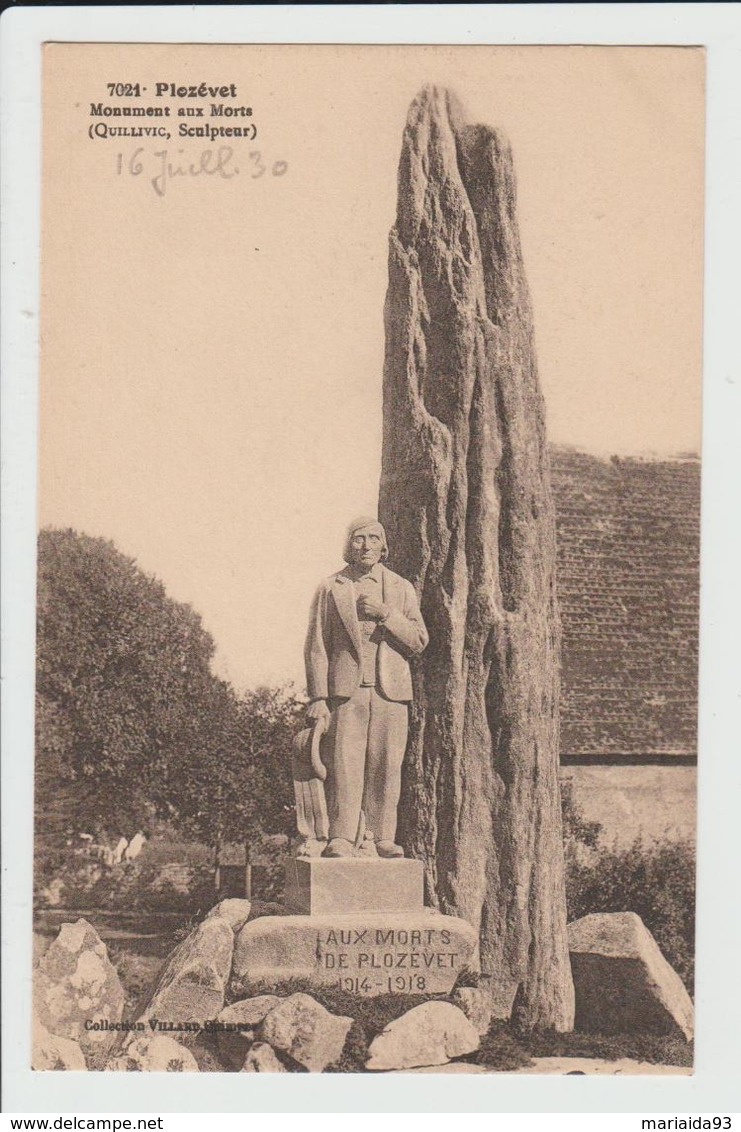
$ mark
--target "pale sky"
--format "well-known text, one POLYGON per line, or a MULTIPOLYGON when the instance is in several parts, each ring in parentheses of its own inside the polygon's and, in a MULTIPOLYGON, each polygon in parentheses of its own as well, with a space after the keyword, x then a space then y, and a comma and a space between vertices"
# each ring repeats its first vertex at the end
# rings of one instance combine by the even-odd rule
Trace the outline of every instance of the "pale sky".
POLYGON ((46 48, 39 514, 41 525, 69 526, 107 538, 162 580, 173 598, 193 604, 217 642, 217 670, 241 688, 291 679, 302 688, 302 645, 309 602, 318 579, 339 567, 343 528, 355 514, 375 511, 380 463, 383 305, 387 279, 387 237, 395 213, 396 171, 407 106, 422 85, 431 81, 454 88, 472 119, 502 128, 512 143, 519 188, 519 213, 550 439, 601 454, 698 452, 700 427, 703 132, 703 55, 694 48, 424 48, 124 46, 64 44, 46 48), (107 101, 105 85, 115 70, 152 89, 157 81, 236 83, 239 105, 252 105, 257 141, 234 140, 233 178, 179 178, 161 198, 150 185, 163 145, 176 160, 197 158, 206 142, 88 138, 90 101, 107 101), (141 146, 142 175, 124 171, 134 150, 141 146), (256 148, 268 172, 252 179, 256 148), (285 174, 271 176, 275 161, 287 162, 285 174))

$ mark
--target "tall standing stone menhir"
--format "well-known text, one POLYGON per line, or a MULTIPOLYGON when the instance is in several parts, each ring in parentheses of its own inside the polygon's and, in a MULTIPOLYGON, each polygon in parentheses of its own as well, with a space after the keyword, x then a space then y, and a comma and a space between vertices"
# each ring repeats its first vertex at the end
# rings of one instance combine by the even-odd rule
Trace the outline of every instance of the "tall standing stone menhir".
POLYGON ((397 221, 390 238, 384 382, 384 425, 380 512, 394 550, 393 566, 416 584, 431 642, 417 666, 415 700, 400 811, 402 836, 409 854, 426 862, 429 894, 444 912, 462 916, 480 930, 482 967, 525 1024, 572 1028, 574 1001, 567 942, 558 769, 559 622, 555 586, 555 519, 550 489, 543 406, 534 351, 531 302, 524 274, 515 206, 515 180, 509 145, 495 129, 465 123, 460 109, 448 91, 427 87, 410 106, 399 167, 397 221))

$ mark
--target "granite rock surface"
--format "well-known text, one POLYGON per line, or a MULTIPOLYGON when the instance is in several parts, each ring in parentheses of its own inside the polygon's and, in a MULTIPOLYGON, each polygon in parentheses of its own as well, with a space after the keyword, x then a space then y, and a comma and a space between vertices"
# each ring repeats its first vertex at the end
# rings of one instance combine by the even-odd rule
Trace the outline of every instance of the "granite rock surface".
POLYGON ((192 1053, 177 1041, 169 1036, 160 1034, 154 1035, 143 1034, 132 1039, 124 1051, 106 1065, 106 1070, 136 1072, 199 1072, 199 1067, 192 1053))
POLYGON ((593 913, 571 923, 568 930, 570 951, 576 995, 576 1030, 607 1034, 627 1034, 650 1033, 681 1036, 691 1041, 694 1027, 694 1008, 684 983, 663 955, 655 940, 638 915, 632 912, 593 913))
POLYGON ((86 920, 80 918, 74 923, 64 923, 55 939, 41 958, 34 974, 33 999, 39 1021, 51 1034, 72 1039, 78 1043, 85 1054, 108 1051, 116 1037, 116 1031, 104 1029, 106 1024, 115 1024, 121 1020, 124 1003, 124 992, 116 971, 108 958, 107 949, 95 930, 86 920), (99 1029, 87 1029, 86 1023, 101 1024, 99 1029))
MULTIPOLYGON (((169 956, 155 989, 139 1020, 146 1022, 157 1019, 178 1024, 202 1023, 216 1018, 223 1008, 226 986, 230 975, 234 945, 234 933, 227 917, 215 916, 198 925, 169 956)), ((181 1041, 192 1041, 195 1035, 181 1035, 181 1041)))
POLYGON ((395 569, 415 585, 431 642, 413 666, 414 700, 403 776, 399 837, 410 856, 426 861, 426 887, 440 911, 465 918, 481 935, 481 970, 499 982, 503 998, 515 999, 521 1023, 569 1030, 573 1024, 574 996, 568 952, 558 768, 560 626, 556 594, 556 536, 543 403, 535 351, 533 317, 520 243, 513 156, 500 130, 469 122, 450 91, 427 86, 410 106, 399 163, 397 219, 390 235, 383 393, 383 442, 379 516, 385 526, 395 569))
POLYGON ((50 1034, 38 1019, 34 1017, 32 1037, 32 1055, 31 1066, 33 1070, 58 1070, 87 1071, 87 1066, 85 1057, 79 1043, 72 1039, 50 1034))
POLYGON ((285 1054, 311 1072, 321 1072, 340 1058, 348 1032, 353 1022, 352 1018, 332 1014, 307 994, 297 993, 281 1001, 265 1018, 259 1030, 259 1039, 285 1054))
POLYGON ((448 1002, 432 1001, 415 1007, 390 1023, 371 1043, 366 1068, 373 1071, 382 1071, 441 1065, 475 1051, 479 1045, 479 1035, 462 1010, 448 1002))

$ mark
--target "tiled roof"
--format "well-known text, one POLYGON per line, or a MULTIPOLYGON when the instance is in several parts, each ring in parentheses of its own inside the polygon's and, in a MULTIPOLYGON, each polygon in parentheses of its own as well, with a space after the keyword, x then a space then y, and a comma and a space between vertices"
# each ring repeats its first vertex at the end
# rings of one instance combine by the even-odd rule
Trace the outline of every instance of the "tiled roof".
POLYGON ((563 761, 629 761, 649 758, 688 759, 696 754, 700 467, 698 459, 662 461, 615 457, 605 460, 568 449, 551 448, 552 477, 558 524, 558 586, 563 630, 561 736, 563 761))

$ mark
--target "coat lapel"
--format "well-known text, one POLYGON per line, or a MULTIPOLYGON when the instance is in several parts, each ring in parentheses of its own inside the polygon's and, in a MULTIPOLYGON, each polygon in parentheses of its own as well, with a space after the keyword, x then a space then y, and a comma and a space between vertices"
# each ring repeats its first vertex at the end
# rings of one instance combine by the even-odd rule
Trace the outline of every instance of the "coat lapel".
POLYGON ((355 649, 358 659, 361 657, 362 645, 355 601, 355 591, 351 580, 342 573, 334 577, 332 585, 332 592, 339 615, 355 649))
POLYGON ((396 609, 401 608, 402 602, 399 595, 399 577, 387 568, 382 566, 382 600, 396 609))

